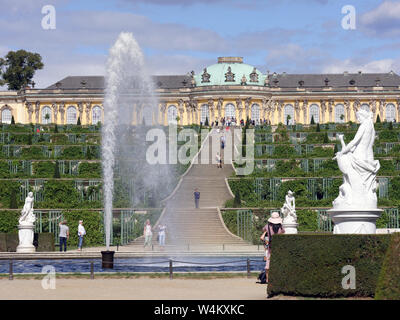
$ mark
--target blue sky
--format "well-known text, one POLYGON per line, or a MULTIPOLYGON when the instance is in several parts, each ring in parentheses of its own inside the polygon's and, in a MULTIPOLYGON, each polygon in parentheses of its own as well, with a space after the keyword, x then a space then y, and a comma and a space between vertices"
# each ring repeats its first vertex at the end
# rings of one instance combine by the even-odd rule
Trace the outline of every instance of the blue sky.
POLYGON ((10 50, 24 49, 41 53, 46 68, 36 73, 35 80, 38 87, 45 87, 68 75, 102 75, 108 51, 121 31, 131 31, 145 54, 148 67, 153 74, 184 74, 193 70, 199 72, 205 67, 216 62, 218 56, 243 56, 245 62, 257 66, 261 72, 316 73, 337 73, 345 71, 356 72, 360 69, 364 72, 400 72, 400 1, 356 0, 279 0, 95 0, 76 1, 72 0, 0 0, 1 10, 0 15, 0 55, 4 55, 10 50), (56 12, 56 30, 45 30, 41 29, 42 7, 48 4, 54 5, 56 12), (356 10, 356 30, 344 30, 340 24, 344 16, 341 12, 344 5, 353 5, 356 10))

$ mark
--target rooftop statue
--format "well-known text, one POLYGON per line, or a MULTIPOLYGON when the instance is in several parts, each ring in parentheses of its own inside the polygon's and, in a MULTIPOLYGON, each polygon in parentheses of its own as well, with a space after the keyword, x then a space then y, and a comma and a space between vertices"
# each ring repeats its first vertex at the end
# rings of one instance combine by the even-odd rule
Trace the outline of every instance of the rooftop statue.
POLYGON ((373 121, 373 113, 362 109, 356 112, 357 119, 361 124, 353 140, 346 145, 342 135, 338 136, 342 146, 342 150, 335 155, 334 160, 337 160, 339 168, 343 174, 343 183, 339 188, 339 196, 333 202, 333 209, 377 209, 376 182, 376 174, 380 167, 379 161, 374 159, 373 150, 373 146, 375 138, 375 133, 373 121))

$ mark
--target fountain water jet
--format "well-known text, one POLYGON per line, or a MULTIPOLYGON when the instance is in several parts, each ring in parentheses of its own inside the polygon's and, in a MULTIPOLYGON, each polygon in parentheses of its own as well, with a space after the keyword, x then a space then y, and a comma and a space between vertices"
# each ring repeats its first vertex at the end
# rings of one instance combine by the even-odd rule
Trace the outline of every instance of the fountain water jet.
MULTIPOLYGON (((116 164, 118 152, 125 153, 124 148, 126 148, 121 137, 125 135, 129 136, 130 131, 133 120, 133 110, 135 105, 143 110, 139 112, 141 118, 147 119, 151 119, 158 104, 153 92, 153 84, 145 69, 144 58, 141 49, 131 33, 121 33, 113 46, 110 50, 106 66, 104 108, 104 123, 102 129, 102 160, 104 204, 104 220, 107 252, 110 252, 110 242, 112 223, 113 195, 114 187, 114 168, 116 164)), ((141 119, 135 119, 139 123, 141 119)), ((147 123, 149 126, 153 123, 147 123)))

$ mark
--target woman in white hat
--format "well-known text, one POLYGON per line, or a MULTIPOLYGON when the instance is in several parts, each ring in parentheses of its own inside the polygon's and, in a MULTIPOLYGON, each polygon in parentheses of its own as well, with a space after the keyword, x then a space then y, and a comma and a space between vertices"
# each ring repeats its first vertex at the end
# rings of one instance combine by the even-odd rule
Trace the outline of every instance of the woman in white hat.
POLYGON ((282 226, 282 219, 279 214, 278 212, 272 212, 271 216, 268 220, 268 221, 267 225, 263 228, 263 233, 261 237, 261 239, 264 243, 265 252, 266 260, 266 267, 265 265, 266 273, 266 280, 268 284, 268 275, 270 262, 271 250, 271 241, 272 235, 285 233, 285 231, 283 227, 282 226))

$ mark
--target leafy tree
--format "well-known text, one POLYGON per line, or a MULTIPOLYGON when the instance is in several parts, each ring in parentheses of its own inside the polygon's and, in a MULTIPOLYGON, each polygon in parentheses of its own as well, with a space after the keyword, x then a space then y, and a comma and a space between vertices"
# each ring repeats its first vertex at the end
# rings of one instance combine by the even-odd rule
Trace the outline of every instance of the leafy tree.
POLYGON ((15 120, 13 115, 11 119, 11 124, 14 125, 15 125, 15 120))
POLYGON ((287 115, 287 119, 286 120, 288 126, 291 119, 291 116, 289 115, 287 115))
POLYGON ((81 122, 80 117, 78 117, 77 124, 79 126, 81 126, 81 122))
POLYGON ((380 115, 378 114, 377 116, 376 123, 381 123, 380 115))
POLYGON ((238 189, 235 193, 235 195, 233 205, 236 209, 237 208, 241 206, 241 199, 240 192, 238 189))
POLYGON ((17 193, 15 188, 14 187, 11 191, 10 202, 10 208, 12 209, 16 209, 18 208, 17 201, 16 193, 17 193))
POLYGON ((0 85, 4 85, 7 84, 9 90, 19 90, 23 88, 29 84, 32 84, 32 80, 36 70, 43 68, 42 58, 39 53, 34 53, 23 50, 19 50, 17 51, 9 51, 5 57, 0 59, 0 85))
POLYGON ((312 115, 310 124, 313 125, 315 124, 314 116, 312 115))
POLYGON ((204 124, 207 128, 209 126, 209 122, 208 117, 206 117, 205 124, 204 124))
POLYGON ((60 178, 59 163, 59 161, 57 160, 55 165, 55 169, 53 178, 58 179, 60 178))

